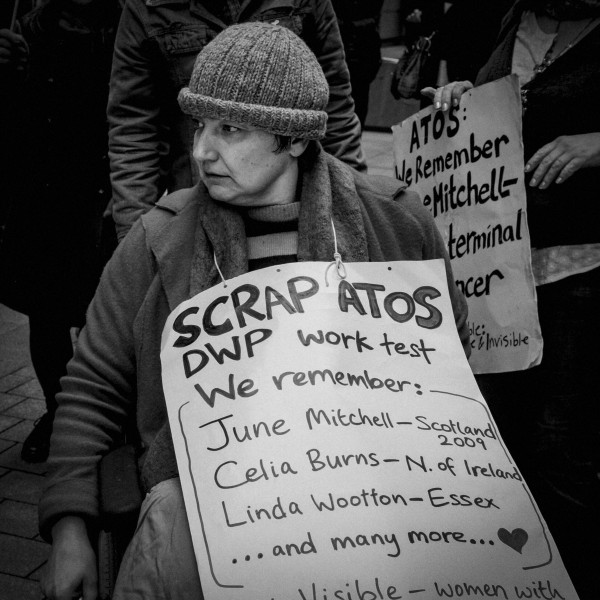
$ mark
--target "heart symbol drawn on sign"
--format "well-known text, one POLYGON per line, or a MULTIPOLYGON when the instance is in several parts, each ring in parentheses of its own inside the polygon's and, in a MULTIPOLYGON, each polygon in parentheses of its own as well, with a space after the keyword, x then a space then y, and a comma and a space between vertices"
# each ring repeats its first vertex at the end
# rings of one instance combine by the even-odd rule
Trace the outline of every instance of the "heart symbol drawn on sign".
POLYGON ((522 553, 522 549, 528 540, 528 534, 524 529, 517 528, 510 532, 504 528, 500 528, 498 531, 498 538, 504 543, 519 553, 522 553))

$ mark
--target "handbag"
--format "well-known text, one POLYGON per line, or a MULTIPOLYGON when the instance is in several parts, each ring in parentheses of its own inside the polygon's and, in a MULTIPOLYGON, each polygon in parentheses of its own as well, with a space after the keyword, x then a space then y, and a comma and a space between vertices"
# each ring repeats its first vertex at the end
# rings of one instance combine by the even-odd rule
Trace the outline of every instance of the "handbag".
POLYGON ((432 40, 436 32, 434 31, 428 36, 421 36, 409 51, 405 52, 398 62, 393 73, 391 83, 391 93, 397 101, 401 98, 408 99, 417 98, 422 87, 422 81, 425 66, 430 56, 432 40))

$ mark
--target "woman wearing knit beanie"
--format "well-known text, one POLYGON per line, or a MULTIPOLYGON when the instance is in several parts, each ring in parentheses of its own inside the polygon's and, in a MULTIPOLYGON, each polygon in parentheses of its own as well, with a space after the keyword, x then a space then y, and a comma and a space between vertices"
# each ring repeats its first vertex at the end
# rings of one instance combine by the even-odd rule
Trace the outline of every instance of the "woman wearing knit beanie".
POLYGON ((288 29, 266 23, 258 22, 229 27, 200 53, 195 64, 189 86, 180 91, 179 100, 181 109, 197 121, 193 154, 199 168, 200 177, 212 198, 239 206, 260 206, 289 203, 295 199, 298 174, 298 161, 309 141, 324 138, 326 129, 329 88, 321 67, 305 43, 288 29), (275 152, 277 140, 278 135, 282 146, 275 152))
POLYGON ((251 23, 229 27, 200 52, 189 85, 178 94, 181 108, 197 122, 193 153, 202 174, 198 185, 167 196, 137 222, 107 265, 60 393, 46 488, 39 505, 41 535, 54 544, 41 587, 49 599, 70 599, 76 590, 82 590, 84 600, 95 598, 96 569, 87 532, 96 530, 101 516, 98 504, 98 461, 120 442, 120 433, 133 419, 140 442, 140 476, 145 496, 135 534, 123 558, 113 599, 155 598, 202 599, 202 592, 184 506, 162 388, 160 356, 161 335, 168 316, 180 303, 227 279, 270 265, 301 261, 331 261, 334 251, 334 230, 338 249, 346 262, 445 259, 457 327, 467 353, 468 339, 465 301, 456 289, 444 245, 430 215, 415 194, 405 192, 397 180, 363 175, 322 151, 318 140, 325 134, 328 87, 318 62, 302 40, 285 28, 265 23, 251 23))

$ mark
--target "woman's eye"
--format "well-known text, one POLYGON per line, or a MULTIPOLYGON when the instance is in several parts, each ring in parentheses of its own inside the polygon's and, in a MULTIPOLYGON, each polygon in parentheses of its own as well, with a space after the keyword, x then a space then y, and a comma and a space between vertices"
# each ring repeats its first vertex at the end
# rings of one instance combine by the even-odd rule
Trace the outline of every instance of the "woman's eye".
POLYGON ((240 131, 240 128, 232 125, 223 124, 223 130, 228 133, 234 133, 240 131))

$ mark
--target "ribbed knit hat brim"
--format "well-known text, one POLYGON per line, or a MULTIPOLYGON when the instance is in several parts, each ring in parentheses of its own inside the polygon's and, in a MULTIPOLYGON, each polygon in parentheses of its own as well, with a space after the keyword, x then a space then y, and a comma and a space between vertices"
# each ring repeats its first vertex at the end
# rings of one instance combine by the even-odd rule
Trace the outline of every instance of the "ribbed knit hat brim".
POLYGON ((197 58, 189 85, 180 91, 178 98, 181 109, 190 116, 219 119, 250 125, 275 134, 311 139, 320 139, 325 136, 327 117, 325 110, 329 94, 328 84, 315 56, 301 39, 285 27, 260 22, 235 25, 223 31, 201 51, 197 58))
POLYGON ((322 139, 325 134, 327 119, 327 113, 323 111, 307 110, 277 107, 267 107, 260 105, 216 99, 192 93, 188 88, 183 88, 180 92, 178 98, 181 109, 186 113, 193 116, 225 120, 253 126, 271 133, 314 140, 322 139))

